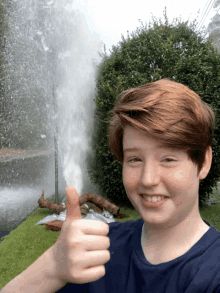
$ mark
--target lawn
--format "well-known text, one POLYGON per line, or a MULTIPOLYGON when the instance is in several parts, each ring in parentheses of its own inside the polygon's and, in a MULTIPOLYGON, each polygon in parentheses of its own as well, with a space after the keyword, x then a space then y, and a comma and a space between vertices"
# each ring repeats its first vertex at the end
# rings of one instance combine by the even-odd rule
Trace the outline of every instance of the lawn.
MULTIPOLYGON (((54 244, 59 236, 60 231, 51 231, 46 229, 45 225, 34 225, 40 220, 55 212, 45 208, 37 208, 31 215, 14 230, 4 237, 2 239, 0 243, 0 290, 11 280, 21 273, 49 248, 54 244)), ((220 204, 216 204, 214 205, 205 207, 203 210, 200 210, 201 217, 211 223, 220 232, 220 204)), ((139 214, 133 209, 120 207, 120 213, 127 215, 127 217, 123 219, 116 219, 117 221, 122 222, 136 220, 140 218, 139 214)), ((212 195, 220 201, 220 197, 217 190, 215 190, 212 195)))

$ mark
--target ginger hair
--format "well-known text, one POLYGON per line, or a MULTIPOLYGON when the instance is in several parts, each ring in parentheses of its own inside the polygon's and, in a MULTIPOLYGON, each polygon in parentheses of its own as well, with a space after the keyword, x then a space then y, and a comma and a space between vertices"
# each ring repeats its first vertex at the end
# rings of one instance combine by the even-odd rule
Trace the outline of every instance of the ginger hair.
POLYGON ((155 139, 159 140, 166 147, 181 150, 185 150, 192 162, 197 165, 199 174, 205 160, 205 155, 208 148, 213 146, 213 132, 215 125, 215 115, 211 107, 200 98, 195 92, 184 85, 168 79, 162 79, 157 81, 145 84, 138 87, 127 89, 117 96, 115 106, 110 112, 110 117, 108 120, 108 131, 109 147, 115 157, 123 164, 123 136, 124 128, 128 125, 151 136, 155 139))

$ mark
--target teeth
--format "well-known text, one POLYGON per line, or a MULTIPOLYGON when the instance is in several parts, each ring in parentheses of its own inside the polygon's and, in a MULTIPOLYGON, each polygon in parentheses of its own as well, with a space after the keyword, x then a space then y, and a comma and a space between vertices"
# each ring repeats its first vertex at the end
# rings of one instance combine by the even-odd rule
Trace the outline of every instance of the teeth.
POLYGON ((144 198, 149 202, 155 202, 160 201, 164 199, 164 197, 158 196, 154 196, 152 197, 143 195, 144 198))

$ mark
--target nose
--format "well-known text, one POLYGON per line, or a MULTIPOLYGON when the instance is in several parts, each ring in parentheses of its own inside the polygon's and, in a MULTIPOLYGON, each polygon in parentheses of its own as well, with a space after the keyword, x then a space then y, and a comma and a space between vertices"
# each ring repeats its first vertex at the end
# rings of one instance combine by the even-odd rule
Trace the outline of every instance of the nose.
POLYGON ((152 162, 148 161, 150 162, 145 162, 145 164, 142 170, 142 173, 140 179, 141 182, 140 182, 143 186, 150 187, 159 184, 161 179, 160 173, 160 169, 155 162, 151 161, 152 162))

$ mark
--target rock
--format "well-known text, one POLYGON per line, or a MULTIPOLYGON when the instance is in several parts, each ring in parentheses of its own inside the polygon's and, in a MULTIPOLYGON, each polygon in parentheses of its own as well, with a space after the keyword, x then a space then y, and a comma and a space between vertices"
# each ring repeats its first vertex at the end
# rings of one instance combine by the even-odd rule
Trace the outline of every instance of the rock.
POLYGON ((62 229, 63 221, 56 220, 54 221, 50 221, 52 222, 45 223, 46 229, 50 230, 57 231, 62 229))

